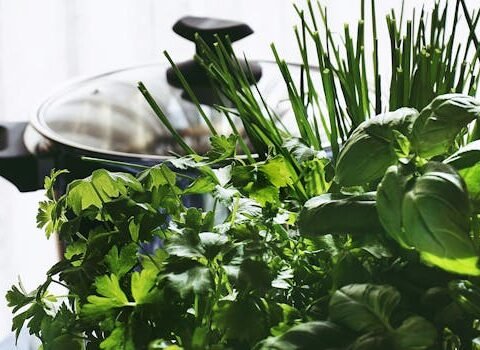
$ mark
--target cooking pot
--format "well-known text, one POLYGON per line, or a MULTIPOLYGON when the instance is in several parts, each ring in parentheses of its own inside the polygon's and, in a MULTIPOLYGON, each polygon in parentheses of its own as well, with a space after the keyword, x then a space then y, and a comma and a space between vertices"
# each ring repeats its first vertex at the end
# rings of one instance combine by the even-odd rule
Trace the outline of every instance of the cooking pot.
MULTIPOLYGON (((157 118, 144 98, 137 88, 137 82, 142 81, 154 97, 173 125, 192 147, 200 152, 207 149, 209 133, 195 105, 190 101, 170 68, 160 64, 147 64, 106 73, 72 83, 43 102, 36 110, 30 122, 0 124, 0 175, 12 182, 22 192, 42 189, 44 177, 54 168, 70 170, 64 183, 87 176, 94 170, 100 167, 115 171, 126 171, 135 172, 135 169, 121 165, 101 164, 85 161, 81 157, 91 157, 132 164, 151 166, 171 157, 171 153, 179 151, 171 135, 157 118)), ((210 18, 186 17, 178 21, 173 28, 175 32, 190 40, 194 40, 196 32, 208 45, 213 45, 215 32, 221 37, 228 36, 233 42, 254 32, 247 24, 210 18)), ((267 103, 281 118, 290 113, 288 95, 278 68, 274 61, 258 61, 250 64, 254 79, 267 103)), ((228 124, 222 114, 212 107, 212 99, 205 73, 193 59, 178 65, 200 99, 204 109, 218 131, 229 132, 228 124)), ((300 76, 300 66, 290 65, 292 76, 300 76)))

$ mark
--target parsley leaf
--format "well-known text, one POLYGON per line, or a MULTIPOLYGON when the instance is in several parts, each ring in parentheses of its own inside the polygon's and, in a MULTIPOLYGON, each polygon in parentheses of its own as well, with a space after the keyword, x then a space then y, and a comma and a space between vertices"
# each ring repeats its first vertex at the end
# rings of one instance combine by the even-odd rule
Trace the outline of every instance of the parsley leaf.
POLYGON ((88 303, 82 306, 82 314, 88 318, 93 318, 104 317, 106 313, 113 310, 113 309, 123 307, 129 305, 127 297, 120 287, 118 277, 112 273, 110 276, 102 276, 97 278, 95 284, 97 291, 101 296, 93 295, 87 296, 88 303))
POLYGON ((83 211, 91 207, 101 209, 103 203, 108 201, 121 195, 125 195, 130 187, 137 191, 142 191, 142 186, 136 178, 129 174, 109 172, 103 169, 93 171, 92 175, 82 180, 75 180, 69 184, 66 198, 68 206, 72 208, 73 212, 78 215, 83 211))
POLYGON ((120 255, 117 246, 113 246, 105 257, 105 261, 111 273, 115 275, 120 279, 135 266, 137 262, 137 258, 136 253, 138 249, 137 245, 134 242, 120 249, 120 255))
POLYGON ((148 303, 154 294, 155 296, 155 291, 152 291, 156 284, 158 271, 151 269, 144 269, 140 272, 133 272, 131 279, 131 290, 133 298, 137 304, 141 304, 148 303))

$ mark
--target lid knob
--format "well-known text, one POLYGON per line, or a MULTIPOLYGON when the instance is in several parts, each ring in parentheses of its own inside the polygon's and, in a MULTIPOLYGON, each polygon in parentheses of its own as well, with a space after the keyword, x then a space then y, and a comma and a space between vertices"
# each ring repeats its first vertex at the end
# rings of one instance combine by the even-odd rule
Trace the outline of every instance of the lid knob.
MULTIPOLYGON (((172 30, 179 35, 195 43, 196 33, 208 45, 212 47, 217 40, 217 35, 222 39, 228 37, 231 42, 237 41, 253 33, 253 31, 247 24, 240 22, 228 20, 204 17, 198 17, 188 16, 182 18, 175 23, 172 30)), ((201 103, 212 105, 217 102, 210 85, 207 72, 199 63, 192 59, 176 65, 187 81, 201 103)), ((242 64, 244 70, 250 69, 256 83, 260 79, 262 74, 260 65, 252 61, 248 67, 244 64, 242 64)), ((175 87, 184 88, 172 68, 167 69, 167 80, 169 84, 175 87)), ((201 53, 197 46, 196 52, 201 53)), ((182 96, 187 98, 185 91, 182 96)))
POLYGON ((176 22, 173 27, 174 32, 190 41, 195 42, 195 34, 198 34, 208 45, 212 45, 217 41, 214 35, 218 35, 222 39, 228 36, 232 43, 233 42, 237 41, 253 33, 253 31, 247 24, 235 21, 204 17, 185 16, 176 22))

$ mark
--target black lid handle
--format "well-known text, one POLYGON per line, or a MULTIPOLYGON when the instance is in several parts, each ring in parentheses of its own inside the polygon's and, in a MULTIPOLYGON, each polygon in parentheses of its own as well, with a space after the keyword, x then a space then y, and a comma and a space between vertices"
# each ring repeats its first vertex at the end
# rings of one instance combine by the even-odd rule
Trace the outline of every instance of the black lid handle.
POLYGON ((222 39, 228 36, 231 42, 237 41, 253 33, 253 31, 247 24, 240 22, 228 20, 204 17, 185 16, 176 22, 173 27, 173 31, 179 35, 195 43, 195 35, 197 34, 210 46, 216 42, 215 35, 217 35, 222 39))
MULTIPOLYGON (((196 48, 197 54, 201 54, 197 44, 196 35, 198 35, 208 46, 212 47, 218 41, 217 38, 224 41, 227 36, 230 42, 237 41, 253 33, 253 31, 247 24, 235 21, 213 18, 186 16, 177 21, 173 27, 173 31, 183 37, 191 41, 196 43, 196 48)), ((204 68, 194 59, 176 64, 178 68, 201 103, 211 105, 218 103, 217 97, 214 93, 207 73, 204 68)), ((240 64, 245 71, 249 70, 253 79, 252 83, 257 82, 261 78, 262 72, 260 65, 255 62, 250 62, 248 67, 242 60, 240 64)), ((170 85, 179 88, 184 88, 173 69, 169 68, 167 71, 167 80, 170 85)), ((188 95, 183 91, 182 96, 188 99, 188 95)))

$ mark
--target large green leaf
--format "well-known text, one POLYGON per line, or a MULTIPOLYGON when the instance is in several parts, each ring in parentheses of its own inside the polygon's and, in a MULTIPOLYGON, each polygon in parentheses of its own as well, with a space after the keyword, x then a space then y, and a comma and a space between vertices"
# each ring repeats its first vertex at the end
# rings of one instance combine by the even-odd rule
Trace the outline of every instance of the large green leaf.
POLYGON ((470 209, 468 195, 463 181, 453 168, 445 164, 430 162, 424 169, 422 175, 418 177, 410 189, 406 191, 402 205, 402 220, 407 241, 421 253, 422 257, 426 262, 455 273, 474 275, 480 275, 480 270, 477 266, 478 254, 469 236, 470 230, 470 209))
POLYGON ((378 197, 377 201, 380 220, 389 235, 405 248, 415 248, 426 263, 437 266, 454 273, 473 275, 480 275, 480 270, 477 266, 478 253, 470 237, 470 207, 468 195, 463 180, 455 170, 449 165, 435 162, 429 162, 421 170, 421 174, 416 176, 402 166, 394 166, 388 170, 378 188, 378 197))
POLYGON ((397 350, 423 350, 430 349, 435 343, 437 335, 436 329, 429 322, 422 318, 417 316, 412 316, 404 321, 398 328, 390 332, 376 333, 368 333, 356 339, 349 349, 350 350, 382 350, 386 349, 397 350))
POLYGON ((362 260, 356 257, 350 251, 344 255, 339 257, 337 261, 332 270, 332 276, 333 288, 337 289, 350 284, 366 283, 371 280, 371 275, 362 263, 362 260))
POLYGON ((357 127, 340 152, 337 160, 335 177, 337 182, 344 186, 363 185, 382 177, 385 171, 388 167, 396 162, 397 158, 394 142, 395 136, 394 130, 404 135, 409 135, 413 122, 419 113, 414 109, 406 108, 402 108, 395 111, 378 115, 362 123, 357 127))
POLYGON ((459 94, 445 94, 437 97, 427 106, 421 111, 413 126, 412 133, 412 143, 415 150, 420 156, 428 159, 434 156, 444 154, 452 147, 455 138, 460 131, 476 118, 480 116, 480 102, 471 96, 459 94))

